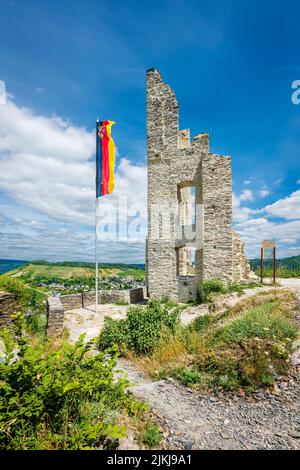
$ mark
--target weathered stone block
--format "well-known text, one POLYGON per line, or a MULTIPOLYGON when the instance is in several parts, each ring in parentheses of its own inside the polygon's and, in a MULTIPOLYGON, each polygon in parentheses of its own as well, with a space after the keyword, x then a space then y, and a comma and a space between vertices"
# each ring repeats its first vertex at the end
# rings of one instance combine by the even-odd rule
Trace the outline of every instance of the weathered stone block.
POLYGON ((64 307, 59 297, 49 297, 47 300, 47 334, 50 336, 58 336, 63 332, 64 307))
POLYGON ((11 316, 17 312, 19 308, 16 301, 15 296, 14 294, 7 292, 2 292, 1 290, 0 295, 0 327, 4 327, 5 328, 10 326, 11 322, 11 316))

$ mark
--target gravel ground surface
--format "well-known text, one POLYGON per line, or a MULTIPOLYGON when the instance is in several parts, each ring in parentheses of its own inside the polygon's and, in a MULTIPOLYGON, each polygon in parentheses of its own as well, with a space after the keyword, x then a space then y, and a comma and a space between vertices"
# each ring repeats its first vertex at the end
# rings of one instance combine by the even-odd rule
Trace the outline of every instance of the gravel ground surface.
POLYGON ((172 379, 152 382, 129 362, 120 359, 119 367, 123 370, 134 385, 131 388, 134 395, 148 403, 161 426, 164 431, 164 437, 163 448, 170 449, 293 449, 300 449, 300 374, 295 372, 292 376, 282 378, 271 391, 259 391, 251 397, 225 394, 221 393, 216 395, 198 393, 181 385, 172 379))

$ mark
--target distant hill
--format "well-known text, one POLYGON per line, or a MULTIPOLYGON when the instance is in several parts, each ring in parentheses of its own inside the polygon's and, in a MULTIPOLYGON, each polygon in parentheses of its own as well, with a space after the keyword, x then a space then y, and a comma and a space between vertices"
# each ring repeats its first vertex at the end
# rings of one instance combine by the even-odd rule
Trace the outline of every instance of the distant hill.
MULTIPOLYGON (((30 261, 30 264, 34 265, 55 266, 79 267, 86 268, 90 268, 95 269, 95 262, 70 261, 52 262, 44 260, 37 260, 35 261, 30 261)), ((145 269, 145 264, 123 263, 99 263, 99 268, 110 269, 124 269, 128 268, 139 269, 145 269)))
POLYGON ((0 274, 3 274, 17 268, 22 266, 28 263, 28 261, 22 260, 0 260, 0 274))
MULTIPOLYGON (((276 263, 277 263, 278 266, 287 268, 288 269, 300 269, 300 255, 296 256, 294 256, 285 258, 277 259, 276 263)), ((253 259, 251 260, 250 261, 250 265, 253 270, 254 270, 260 267, 260 263, 261 263, 260 259, 253 259)), ((272 261, 273 260, 269 259, 265 261, 265 266, 272 266, 272 261)))
MULTIPOLYGON (((285 258, 277 259, 276 262, 276 269, 278 277, 300 277, 300 255, 294 256, 285 258)), ((272 260, 268 259, 264 261, 264 266, 265 276, 272 276, 272 260)), ((254 259, 250 261, 251 269, 259 275, 260 273, 260 266, 261 262, 260 259, 254 259)))

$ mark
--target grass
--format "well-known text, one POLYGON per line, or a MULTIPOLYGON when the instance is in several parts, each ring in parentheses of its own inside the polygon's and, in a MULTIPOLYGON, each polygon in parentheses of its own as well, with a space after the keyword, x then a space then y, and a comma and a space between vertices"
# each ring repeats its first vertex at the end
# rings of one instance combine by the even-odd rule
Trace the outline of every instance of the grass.
POLYGON ((130 305, 129 304, 129 302, 123 299, 119 299, 121 300, 117 300, 115 303, 115 305, 124 306, 130 305))
POLYGON ((18 279, 12 278, 6 274, 0 275, 0 289, 5 291, 10 292, 15 295, 16 300, 20 306, 24 305, 29 306, 35 305, 40 303, 46 299, 46 296, 41 292, 36 289, 30 287, 20 280, 18 279))
POLYGON ((246 284, 242 284, 235 282, 225 285, 222 280, 216 279, 211 279, 203 281, 199 284, 197 292, 196 304, 208 303, 212 303, 218 296, 223 295, 235 293, 242 295, 246 289, 254 288, 260 286, 260 284, 253 282, 246 284))
POLYGON ((213 344, 227 343, 225 344, 236 343, 251 338, 271 339, 274 338, 278 340, 283 341, 294 336, 294 328, 292 324, 289 320, 288 312, 284 310, 279 301, 264 304, 248 311, 242 316, 232 321, 227 325, 216 329, 210 336, 210 342, 213 344))
POLYGON ((293 295, 290 291, 281 289, 274 289, 269 291, 254 295, 241 302, 234 307, 221 314, 207 315, 196 318, 194 322, 186 327, 177 327, 175 332, 166 332, 161 337, 151 353, 137 356, 133 351, 129 353, 131 359, 154 379, 170 376, 178 380, 187 386, 211 390, 223 389, 228 390, 236 390, 243 389, 249 392, 259 387, 271 385, 274 381, 274 376, 287 373, 289 365, 287 360, 291 347, 292 341, 297 337, 297 329, 294 323, 294 307, 295 303, 293 295))

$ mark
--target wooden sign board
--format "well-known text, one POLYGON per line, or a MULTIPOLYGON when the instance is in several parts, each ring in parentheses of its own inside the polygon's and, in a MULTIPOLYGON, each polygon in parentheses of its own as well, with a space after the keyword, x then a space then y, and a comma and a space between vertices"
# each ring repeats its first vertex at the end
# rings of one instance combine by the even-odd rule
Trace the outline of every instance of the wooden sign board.
POLYGON ((261 283, 263 283, 264 268, 265 250, 272 250, 273 278, 273 282, 275 285, 276 279, 276 251, 275 240, 264 240, 262 241, 261 254, 261 283))
POLYGON ((271 249, 275 248, 275 240, 263 240, 262 243, 262 248, 267 249, 271 249))

